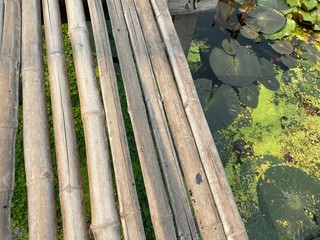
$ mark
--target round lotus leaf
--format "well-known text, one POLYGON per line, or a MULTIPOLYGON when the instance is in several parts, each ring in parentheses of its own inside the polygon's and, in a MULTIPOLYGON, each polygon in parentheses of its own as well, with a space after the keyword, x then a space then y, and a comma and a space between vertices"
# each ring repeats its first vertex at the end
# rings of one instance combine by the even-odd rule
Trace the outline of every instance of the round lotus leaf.
POLYGON ((259 179, 257 190, 260 208, 262 212, 270 222, 275 229, 282 234, 291 239, 312 239, 320 234, 320 230, 314 219, 319 214, 317 209, 320 202, 320 183, 299 169, 286 166, 277 166, 269 169, 265 172, 264 176, 259 179))
POLYGON ((255 108, 258 106, 259 90, 256 84, 249 84, 251 85, 240 87, 238 88, 239 94, 239 96, 242 102, 247 106, 251 108, 255 108))
POLYGON ((247 222, 246 227, 247 232, 249 240, 270 240, 279 239, 279 234, 272 226, 268 220, 262 215, 258 215, 258 216, 252 218, 247 222))
POLYGON ((253 40, 258 38, 259 37, 259 33, 253 30, 246 25, 245 25, 241 27, 240 30, 241 35, 247 38, 252 39, 253 39, 253 40))
POLYGON ((211 95, 212 89, 212 81, 208 79, 202 78, 200 79, 195 80, 195 84, 196 90, 202 106, 203 108, 207 105, 211 95))
POLYGON ((210 100, 208 105, 204 109, 205 114, 210 128, 213 132, 224 128, 231 124, 238 115, 240 111, 240 102, 239 98, 237 94, 233 88, 223 83, 219 88, 214 95, 210 100))
POLYGON ((296 27, 296 22, 293 20, 289 18, 287 18, 287 21, 285 27, 279 31, 273 34, 263 34, 263 35, 265 39, 274 40, 281 39, 292 34, 295 31, 296 27))
POLYGON ((261 32, 268 34, 272 34, 278 31, 284 27, 286 22, 286 18, 279 12, 276 10, 271 9, 257 6, 254 10, 250 12, 245 20, 245 22, 251 29, 258 30, 261 32))
POLYGON ((227 38, 222 41, 222 47, 225 52, 230 55, 235 55, 237 49, 240 45, 238 41, 232 38, 228 39, 227 38))
POLYGON ((274 41, 276 42, 270 45, 276 52, 277 52, 281 54, 291 54, 293 51, 293 47, 291 43, 289 41, 285 40, 276 40, 278 41, 274 41))
POLYGON ((288 10, 290 8, 286 2, 285 0, 257 0, 258 5, 261 6, 272 9, 276 9, 280 11, 283 10, 288 10))
POLYGON ((209 58, 210 65, 213 71, 219 80, 230 85, 235 86, 243 86, 248 85, 254 82, 257 78, 259 73, 260 65, 258 59, 254 53, 248 49, 240 45, 237 49, 235 56, 231 56, 226 53, 220 48, 214 48, 211 52, 209 58))

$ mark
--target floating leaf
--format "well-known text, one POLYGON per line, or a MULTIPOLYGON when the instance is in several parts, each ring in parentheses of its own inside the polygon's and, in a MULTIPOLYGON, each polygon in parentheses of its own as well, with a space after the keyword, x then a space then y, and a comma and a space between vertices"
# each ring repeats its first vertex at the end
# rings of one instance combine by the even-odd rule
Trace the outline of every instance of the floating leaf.
POLYGON ((258 216, 252 218, 248 221, 246 225, 246 229, 248 234, 248 238, 251 240, 262 240, 279 239, 279 233, 274 229, 269 221, 262 215, 258 215, 258 216))
POLYGON ((272 9, 276 9, 280 11, 283 10, 288 10, 289 8, 289 7, 285 0, 258 0, 257 2, 259 6, 261 6, 272 9))
POLYGON ((239 98, 234 90, 229 85, 223 84, 218 89, 213 97, 209 102, 209 103, 204 109, 207 120, 210 127, 211 131, 216 131, 224 128, 231 124, 238 115, 240 110, 240 102, 239 98))
POLYGON ((259 60, 261 64, 260 70, 260 74, 258 75, 263 76, 274 76, 274 67, 272 63, 266 59, 264 58, 260 58, 259 60))
POLYGON ((281 58, 284 65, 285 65, 289 68, 295 68, 297 66, 296 63, 295 59, 292 56, 288 55, 283 55, 281 58))
POLYGON ((258 81, 264 85, 267 89, 274 91, 278 90, 280 87, 280 85, 277 79, 273 76, 262 76, 258 78, 258 81))
POLYGON ((286 18, 279 12, 275 10, 257 6, 253 11, 249 12, 248 16, 245 21, 245 22, 250 28, 254 30, 258 30, 261 32, 268 34, 272 34, 278 31, 284 27, 286 22, 286 18))
POLYGON ((239 96, 242 102, 247 106, 251 108, 255 108, 258 106, 259 90, 256 84, 251 84, 249 85, 238 88, 239 94, 239 96))
POLYGON ((235 9, 235 2, 233 1, 218 1, 215 12, 215 21, 220 23, 221 24, 222 24, 230 19, 231 16, 235 9))
POLYGON ((203 106, 203 108, 207 105, 209 100, 211 96, 212 90, 212 81, 208 79, 202 78, 195 80, 195 85, 198 95, 199 98, 202 106, 203 106))
POLYGON ((289 18, 287 18, 287 21, 285 27, 279 31, 273 34, 263 34, 264 38, 267 39, 274 40, 281 39, 292 34, 295 30, 296 28, 296 22, 293 20, 289 18))
POLYGON ((276 41, 275 42, 275 43, 270 45, 275 51, 281 54, 291 54, 293 51, 293 47, 289 41, 283 40, 278 40, 276 41))
POLYGON ((233 86, 242 86, 249 85, 257 79, 259 72, 260 65, 258 59, 254 53, 250 50, 242 46, 239 46, 234 57, 227 54, 220 48, 214 48, 211 52, 209 57, 210 65, 213 71, 218 78, 223 82, 233 86))
POLYGON ((240 28, 240 32, 242 35, 243 36, 250 39, 254 39, 253 40, 258 38, 259 37, 259 33, 255 31, 248 27, 248 26, 245 25, 240 28))
POLYGON ((235 55, 237 49, 240 45, 238 41, 232 38, 228 39, 227 38, 222 41, 222 47, 225 52, 230 55, 235 55))
POLYGON ((275 229, 291 239, 313 239, 320 234, 319 227, 313 219, 314 216, 317 216, 317 208, 320 201, 320 183, 315 180, 299 169, 286 166, 277 166, 269 169, 264 173, 264 177, 259 179, 257 190, 260 208, 275 229))

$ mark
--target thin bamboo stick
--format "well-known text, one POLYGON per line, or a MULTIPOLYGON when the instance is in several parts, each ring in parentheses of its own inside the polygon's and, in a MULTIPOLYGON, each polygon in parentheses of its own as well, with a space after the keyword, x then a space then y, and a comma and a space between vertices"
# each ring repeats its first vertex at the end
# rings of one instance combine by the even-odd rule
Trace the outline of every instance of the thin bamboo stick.
POLYGON ((59 0, 44 0, 42 1, 46 42, 51 96, 54 130, 59 182, 59 191, 62 214, 62 218, 64 239, 69 240, 77 240, 88 239, 88 231, 86 218, 81 180, 76 138, 68 83, 65 53, 63 42, 59 4, 59 0))
POLYGON ((7 0, 5 6, 3 35, 4 39, 0 48, 0 116, 0 239, 4 240, 8 240, 12 239, 11 232, 10 214, 11 208, 11 200, 13 192, 14 182, 15 148, 15 144, 18 121, 18 108, 19 104, 18 97, 19 78, 20 68, 20 52, 21 30, 21 11, 20 0, 7 0))
POLYGON ((151 0, 153 8, 160 30, 168 51, 170 61, 185 109, 202 161, 204 169, 210 185, 211 190, 213 194, 226 235, 229 240, 234 239, 240 240, 248 238, 242 221, 225 174, 223 166, 216 148, 209 128, 199 101, 187 61, 177 35, 165 0, 151 0))
MULTIPOLYGON (((149 40, 148 45, 151 48, 156 48, 156 43, 160 41, 160 36, 155 36, 157 29, 150 4, 146 1, 136 1, 138 6, 140 21, 145 28, 144 36, 136 13, 134 4, 132 0, 123 0, 123 6, 132 43, 143 89, 149 112, 150 120, 153 126, 154 133, 157 144, 165 178, 172 206, 178 231, 178 236, 182 238, 196 238, 197 232, 193 220, 187 196, 184 187, 179 165, 172 142, 167 123, 162 106, 153 74, 153 70, 148 55, 148 51, 144 39, 145 38, 149 40), (150 28, 153 23, 154 29, 150 28)), ((188 152, 184 152, 180 157, 189 189, 192 193, 195 211, 198 218, 201 231, 208 236, 220 236, 224 240, 224 234, 211 192, 203 171, 201 162, 195 144, 188 152), (202 181, 200 185, 194 180, 197 175, 202 176, 202 181), (202 209, 206 208, 205 213, 202 209)), ((175 118, 177 113, 174 105, 167 113, 171 114, 172 118, 175 118)), ((188 125, 181 126, 177 126, 179 131, 186 132, 182 127, 190 128, 188 125)), ((153 54, 151 62, 156 63, 155 59, 159 57, 153 54)), ((170 84, 172 88, 175 88, 174 84, 170 84)), ((160 69, 157 69, 158 77, 160 69)), ((155 66, 156 68, 161 66, 155 66)), ((183 142, 179 139, 182 144, 183 142)))
POLYGON ((92 222, 91 228, 96 239, 120 239, 119 222, 115 206, 114 194, 113 190, 111 169, 109 161, 109 156, 105 130, 105 118, 94 70, 84 12, 83 5, 81 0, 66 0, 66 4, 70 38, 72 44, 74 61, 76 70, 78 90, 79 90, 81 111, 84 127, 87 155, 89 182, 90 187, 92 222))
POLYGON ((122 113, 118 91, 116 74, 114 68, 109 38, 101 0, 93 0, 88 2, 96 48, 102 94, 106 114, 106 118, 114 168, 119 202, 119 209, 123 232, 125 239, 129 239, 140 240, 145 239, 145 235, 142 220, 135 184, 131 162, 122 113))
POLYGON ((204 173, 200 157, 182 104, 174 79, 168 60, 164 51, 161 39, 156 22, 152 12, 152 8, 148 0, 135 0, 140 20, 144 33, 145 38, 148 48, 152 65, 163 100, 167 117, 177 150, 186 181, 188 186, 189 192, 198 222, 199 229, 204 239, 214 237, 224 239, 225 235, 223 229, 208 182, 204 173), (201 182, 196 180, 201 176, 201 182))
POLYGON ((135 65, 128 35, 128 31, 126 27, 120 0, 107 0, 107 4, 118 54, 120 65, 126 93, 128 108, 134 133, 140 161, 149 204, 152 221, 157 239, 175 239, 175 236, 172 221, 172 216, 161 175, 160 168, 157 159, 157 153, 153 141, 144 103, 142 97, 135 65))
POLYGON ((3 33, 3 24, 4 18, 3 20, 4 16, 4 0, 0 0, 0 52, 1 50, 2 39, 3 33))
POLYGON ((23 97, 24 158, 25 162, 28 196, 29 239, 58 239, 57 230, 56 215, 53 172, 51 158, 46 107, 42 55, 42 41, 41 18, 40 0, 24 0, 22 3, 22 75, 23 97))

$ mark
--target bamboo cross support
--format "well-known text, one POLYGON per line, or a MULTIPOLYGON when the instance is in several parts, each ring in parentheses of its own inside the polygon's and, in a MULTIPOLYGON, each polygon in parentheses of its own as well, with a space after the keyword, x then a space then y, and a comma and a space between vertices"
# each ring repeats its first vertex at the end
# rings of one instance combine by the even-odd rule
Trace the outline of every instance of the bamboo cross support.
POLYGON ((117 80, 113 62, 112 55, 105 18, 102 5, 101 0, 93 0, 88 2, 92 25, 96 49, 102 95, 106 114, 106 118, 111 150, 119 200, 119 211, 123 232, 125 239, 144 240, 145 236, 139 204, 136 190, 128 144, 124 124, 117 84, 117 80))
POLYGON ((5 5, 5 10, 2 8, 2 12, 4 12, 3 25, 3 40, 0 46, 0 130, 0 211, 0 239, 5 240, 11 240, 11 225, 10 220, 11 204, 11 200, 13 192, 14 180, 15 158, 15 145, 18 120, 18 109, 19 105, 18 98, 18 94, 20 67, 20 53, 21 31, 21 11, 20 0, 7 0, 3 6, 3 1, 1 1, 3 7, 5 5))
POLYGON ((72 45, 75 68, 77 77, 77 82, 80 99, 81 112, 84 129, 87 157, 92 220, 92 229, 95 239, 99 240, 110 239, 120 239, 119 222, 115 206, 114 193, 112 181, 111 166, 110 167, 108 148, 105 129, 105 117, 99 91, 93 63, 84 12, 83 5, 81 0, 66 0, 67 15, 68 19, 69 33, 72 45))
POLYGON ((26 173, 28 196, 28 212, 29 234, 29 239, 58 239, 56 218, 56 214, 54 190, 54 180, 51 158, 47 114, 47 107, 45 99, 42 47, 41 8, 40 0, 26 0, 22 2, 22 71, 23 101, 23 126, 24 132, 23 136, 24 144, 24 156, 26 173))
POLYGON ((51 96, 54 131, 59 182, 59 190, 62 218, 64 240, 83 240, 88 239, 88 230, 86 218, 81 180, 76 138, 71 103, 70 93, 68 83, 65 50, 64 51, 59 4, 59 0, 42 0, 44 24, 49 72, 50 88, 51 96))
POLYGON ((165 0, 150 0, 163 38, 166 45, 170 61, 182 100, 187 116, 202 162, 216 205, 228 240, 244 240, 248 238, 242 221, 225 174, 224 169, 216 148, 209 128, 199 101, 187 61, 173 25, 169 11, 165 0))

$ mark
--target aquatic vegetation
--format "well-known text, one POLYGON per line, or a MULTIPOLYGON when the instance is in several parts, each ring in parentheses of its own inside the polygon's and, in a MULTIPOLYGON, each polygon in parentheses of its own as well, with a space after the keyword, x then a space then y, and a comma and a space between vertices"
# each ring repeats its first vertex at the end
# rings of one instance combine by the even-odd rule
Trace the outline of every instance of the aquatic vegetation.
POLYGON ((286 166, 278 166, 268 169, 260 179, 258 183, 257 188, 260 209, 272 226, 279 233, 291 239, 310 239, 320 236, 320 228, 316 219, 319 218, 318 206, 320 203, 320 183, 299 169, 286 166))
POLYGON ((293 19, 303 26, 318 31, 320 30, 320 2, 316 0, 271 0, 273 1, 267 0, 257 0, 258 5, 266 7, 273 9, 277 9, 287 16, 290 15, 294 18, 293 19))

